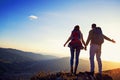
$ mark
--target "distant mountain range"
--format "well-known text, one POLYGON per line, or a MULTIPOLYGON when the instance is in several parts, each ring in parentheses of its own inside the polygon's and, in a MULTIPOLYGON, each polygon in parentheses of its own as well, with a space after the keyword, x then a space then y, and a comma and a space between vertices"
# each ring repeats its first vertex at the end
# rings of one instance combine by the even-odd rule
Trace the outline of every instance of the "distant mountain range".
MULTIPOLYGON (((28 69, 28 70, 32 72, 37 71, 52 72, 66 71, 69 72, 70 68, 70 61, 69 63, 70 58, 69 57, 65 57, 65 58, 56 59, 50 60, 39 61, 32 64, 33 65, 28 66, 26 70, 28 69)), ((103 70, 108 70, 118 68, 120 68, 120 63, 113 62, 103 61, 103 70)), ((80 71, 84 72, 85 71, 89 71, 89 61, 87 60, 81 59, 79 60, 78 73, 80 71)), ((99 65, 95 64, 95 69, 96 67, 95 71, 97 72, 98 70, 97 66, 99 65)))
POLYGON ((39 53, 38 55, 38 53, 28 52, 23 51, 15 49, 9 48, 0 48, 0 61, 4 61, 10 63, 17 63, 22 62, 35 61, 44 60, 53 59, 57 58, 57 57, 49 55, 43 55, 39 53))
POLYGON ((36 62, 47 60, 55 59, 59 59, 57 57, 49 55, 44 55, 36 53, 31 52, 27 52, 15 49, 9 48, 0 48, 0 73, 9 72, 19 72, 20 70, 20 72, 24 70, 25 68, 26 70, 26 67, 36 62))
MULTIPOLYGON (((0 74, 9 74, 13 75, 11 74, 27 73, 37 73, 42 71, 47 72, 54 72, 65 71, 69 72, 70 66, 69 62, 70 58, 68 57, 60 58, 53 56, 49 55, 35 54, 37 53, 27 52, 23 51, 9 48, 0 48, 0 74)), ((120 63, 111 62, 105 61, 103 61, 103 70, 108 70, 118 68, 120 68, 120 63)), ((89 71, 89 62, 88 60, 80 59, 79 63, 78 72, 83 71, 83 72, 85 71, 89 71)), ((97 63, 96 65, 96 72, 97 70, 97 63)))

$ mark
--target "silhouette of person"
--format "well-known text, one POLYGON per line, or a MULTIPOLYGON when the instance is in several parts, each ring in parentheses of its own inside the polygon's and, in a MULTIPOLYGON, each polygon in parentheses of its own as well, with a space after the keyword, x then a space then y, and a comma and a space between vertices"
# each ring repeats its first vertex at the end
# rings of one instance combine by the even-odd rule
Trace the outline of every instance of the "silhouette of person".
MULTIPOLYGON (((94 29, 98 28, 102 31, 100 27, 96 27, 96 24, 92 24, 91 26, 92 30, 89 31, 89 33, 86 43, 86 48, 89 43, 90 42, 91 42, 90 45, 90 59, 89 57, 90 61, 90 72, 93 76, 94 74, 94 66, 95 68, 94 61, 94 57, 96 54, 96 57, 98 65, 98 71, 101 76, 102 74, 102 68, 101 55, 101 51, 102 43, 97 42, 97 38, 96 38, 92 36, 96 33, 94 33, 94 29)), ((102 35, 103 39, 105 39, 114 43, 116 42, 114 40, 109 38, 103 34, 102 35)))
POLYGON ((70 69, 71 67, 70 71, 72 74, 76 74, 77 69, 79 62, 79 56, 80 50, 84 48, 82 45, 83 43, 85 47, 85 41, 84 41, 82 33, 81 33, 79 25, 76 25, 71 33, 70 37, 68 39, 65 43, 64 46, 65 48, 65 45, 69 42, 68 46, 70 49, 71 56, 70 59, 70 69), (74 53, 76 55, 75 60, 75 64, 74 71, 73 71, 74 57, 74 53))

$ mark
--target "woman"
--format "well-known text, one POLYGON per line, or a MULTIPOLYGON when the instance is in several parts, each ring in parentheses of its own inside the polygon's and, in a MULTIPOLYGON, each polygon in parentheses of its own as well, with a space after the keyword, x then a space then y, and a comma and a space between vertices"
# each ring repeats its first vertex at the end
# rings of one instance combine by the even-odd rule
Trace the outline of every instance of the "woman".
POLYGON ((68 46, 70 49, 71 54, 70 63, 70 67, 71 67, 70 71, 72 74, 76 74, 77 69, 79 62, 79 56, 80 50, 84 48, 82 45, 83 43, 85 47, 85 44, 82 33, 81 33, 79 25, 76 25, 73 30, 70 36, 64 45, 64 48, 66 44, 70 41, 70 44, 69 42, 68 46), (74 58, 74 54, 76 51, 76 56, 75 60, 76 58, 75 62, 76 60, 75 64, 74 73, 73 70, 74 58))

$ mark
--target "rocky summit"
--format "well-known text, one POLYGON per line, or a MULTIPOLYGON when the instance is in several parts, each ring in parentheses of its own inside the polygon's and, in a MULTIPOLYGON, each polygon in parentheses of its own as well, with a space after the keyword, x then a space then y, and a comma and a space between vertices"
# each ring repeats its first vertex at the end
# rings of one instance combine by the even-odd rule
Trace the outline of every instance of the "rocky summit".
POLYGON ((120 72, 120 69, 115 69, 111 70, 103 71, 103 74, 101 75, 97 73, 96 73, 93 75, 89 74, 86 72, 80 72, 77 74, 76 75, 65 72, 51 73, 47 73, 41 72, 32 77, 31 76, 31 80, 120 80, 120 74, 119 76, 120 72))

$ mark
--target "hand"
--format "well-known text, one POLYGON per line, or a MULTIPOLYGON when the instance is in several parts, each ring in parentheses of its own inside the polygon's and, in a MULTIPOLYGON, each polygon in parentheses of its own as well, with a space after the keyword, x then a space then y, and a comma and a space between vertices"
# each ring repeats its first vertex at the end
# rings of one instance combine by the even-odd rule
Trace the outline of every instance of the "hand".
POLYGON ((66 45, 67 44, 64 44, 64 48, 66 45))
POLYGON ((115 43, 117 42, 112 39, 111 41, 114 43, 115 43))
POLYGON ((85 45, 84 49, 87 50, 87 47, 85 45))

